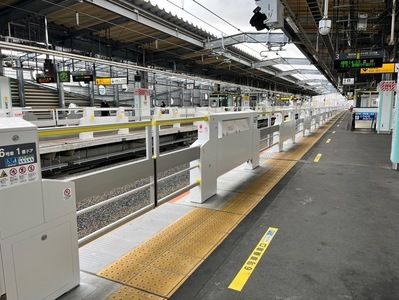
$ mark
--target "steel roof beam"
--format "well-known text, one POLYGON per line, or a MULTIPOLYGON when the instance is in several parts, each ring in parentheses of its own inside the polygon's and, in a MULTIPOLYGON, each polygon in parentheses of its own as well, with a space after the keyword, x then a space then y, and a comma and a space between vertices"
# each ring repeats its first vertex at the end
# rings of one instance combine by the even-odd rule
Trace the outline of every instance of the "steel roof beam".
POLYGON ((214 39, 206 43, 206 49, 215 49, 222 48, 233 45, 243 43, 258 43, 285 44, 290 42, 289 38, 285 34, 281 33, 267 32, 269 33, 246 33, 238 34, 217 39, 214 39))
POLYGON ((109 1, 103 0, 90 0, 90 2, 87 2, 102 8, 119 15, 135 21, 139 23, 165 33, 173 37, 183 40, 187 42, 203 48, 205 47, 205 43, 185 33, 180 31, 176 28, 172 28, 161 24, 152 20, 141 14, 138 10, 132 9, 128 9, 124 7, 115 4, 109 1))
POLYGON ((312 63, 306 58, 278 58, 274 59, 266 60, 263 61, 254 63, 254 68, 260 67, 264 67, 282 64, 285 65, 312 65, 312 63))

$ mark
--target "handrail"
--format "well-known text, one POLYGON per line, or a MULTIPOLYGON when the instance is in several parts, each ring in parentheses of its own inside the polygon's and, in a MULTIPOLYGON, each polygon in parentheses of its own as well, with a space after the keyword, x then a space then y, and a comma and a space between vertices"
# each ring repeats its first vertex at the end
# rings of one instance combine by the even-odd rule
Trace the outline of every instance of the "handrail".
POLYGON ((155 119, 152 121, 152 125, 154 126, 171 125, 178 123, 183 124, 191 123, 201 121, 208 121, 208 115, 201 117, 179 118, 173 119, 155 119))
POLYGON ((105 131, 122 129, 126 128, 131 129, 143 128, 151 125, 151 121, 139 121, 141 122, 127 123, 121 123, 115 124, 115 123, 91 125, 81 125, 77 127, 69 127, 55 128, 57 129, 51 128, 43 128, 38 130, 38 137, 44 137, 62 135, 66 135, 77 134, 86 132, 101 131, 105 131))

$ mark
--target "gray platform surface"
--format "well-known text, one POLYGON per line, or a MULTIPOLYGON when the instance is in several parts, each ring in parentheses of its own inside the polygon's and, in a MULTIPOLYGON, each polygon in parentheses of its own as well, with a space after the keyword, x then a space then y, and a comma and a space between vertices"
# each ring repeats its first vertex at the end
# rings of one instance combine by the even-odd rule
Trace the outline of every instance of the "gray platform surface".
POLYGON ((399 299, 399 172, 392 170, 389 159, 392 136, 349 131, 343 118, 335 124, 320 141, 280 182, 252 212, 190 277, 170 299, 232 300, 237 299, 285 299, 289 300, 304 299, 399 299), (277 227, 278 231, 241 292, 229 289, 229 285, 269 227, 277 227), (319 162, 313 162, 317 154, 322 154, 319 162))

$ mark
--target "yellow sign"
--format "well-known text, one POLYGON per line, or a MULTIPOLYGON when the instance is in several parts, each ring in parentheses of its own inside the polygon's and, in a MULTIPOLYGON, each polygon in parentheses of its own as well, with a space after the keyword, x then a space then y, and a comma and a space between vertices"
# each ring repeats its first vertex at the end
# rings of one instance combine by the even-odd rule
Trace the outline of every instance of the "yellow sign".
POLYGON ((111 78, 96 78, 96 85, 111 85, 111 78))
POLYGON ((383 65, 382 67, 370 68, 361 68, 360 70, 360 74, 370 74, 389 73, 394 73, 395 71, 395 63, 383 63, 383 65))
POLYGON ((263 255, 266 251, 273 238, 277 234, 278 228, 269 227, 267 231, 262 238, 249 257, 228 287, 230 289, 238 291, 241 291, 254 270, 263 255))

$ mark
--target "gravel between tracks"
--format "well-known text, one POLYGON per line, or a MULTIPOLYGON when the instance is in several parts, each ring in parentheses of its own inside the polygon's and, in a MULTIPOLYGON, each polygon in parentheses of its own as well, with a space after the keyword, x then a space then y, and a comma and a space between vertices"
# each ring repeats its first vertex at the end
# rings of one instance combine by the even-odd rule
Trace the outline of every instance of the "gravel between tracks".
MULTIPOLYGON (((150 189, 146 188, 114 202, 103 206, 95 210, 79 216, 77 220, 78 226, 78 235, 79 239, 84 237, 128 215, 133 213, 150 204, 150 189)), ((76 204, 78 211, 82 209, 129 191, 139 187, 149 182, 149 177, 114 189, 104 193, 83 199, 76 204)), ((189 184, 189 170, 158 183, 158 200, 189 184)), ((184 164, 179 166, 158 174, 159 179, 188 168, 190 164, 184 164)), ((74 176, 92 172, 92 170, 75 174, 74 176)), ((97 170, 108 168, 108 167, 96 169, 97 170)), ((112 165, 113 166, 120 165, 121 163, 112 165)), ((62 179, 67 179, 67 176, 62 179)))

